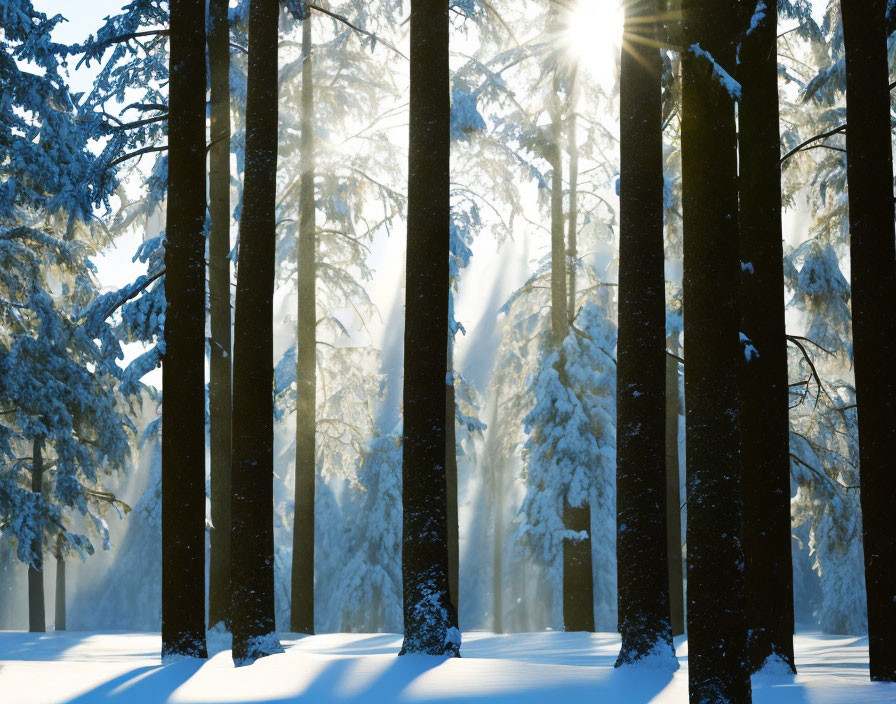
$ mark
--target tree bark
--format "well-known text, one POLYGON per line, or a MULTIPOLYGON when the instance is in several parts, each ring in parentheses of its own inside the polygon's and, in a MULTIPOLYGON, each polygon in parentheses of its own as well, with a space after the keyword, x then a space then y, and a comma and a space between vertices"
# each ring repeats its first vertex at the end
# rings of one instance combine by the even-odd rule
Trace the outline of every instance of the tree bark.
POLYGON ((164 402, 162 440, 162 655, 206 657, 205 628, 205 337, 205 239, 203 234, 206 206, 206 114, 205 91, 196 88, 206 86, 205 43, 205 0, 170 0, 170 44, 168 194, 166 225, 166 279, 165 350, 163 364, 164 402))
POLYGON ((67 629, 66 598, 66 593, 65 560, 61 550, 62 539, 62 535, 60 534, 57 541, 56 556, 57 569, 56 574, 55 609, 54 630, 59 631, 63 631, 67 629))
POLYGON ((302 81, 300 157, 302 170, 300 184, 300 219, 297 246, 297 284, 298 298, 297 321, 295 504, 291 585, 291 604, 290 629, 294 632, 314 634, 314 511, 316 468, 315 436, 316 426, 316 271, 317 246, 315 214, 314 125, 311 16, 307 9, 302 21, 302 81))
POLYGON ((736 295, 740 268, 738 247, 737 152, 734 102, 707 55, 730 73, 735 65, 736 23, 727 0, 684 0, 683 7, 687 48, 682 57, 682 152, 684 236, 684 329, 688 510, 687 533, 687 618, 689 645, 689 695, 691 704, 715 704, 719 702, 750 702, 751 685, 747 659, 742 533, 743 527, 740 456, 738 372, 741 353, 736 295))
POLYGON ((896 323, 887 303, 896 300, 896 252, 894 248, 894 209, 887 38, 884 28, 886 0, 841 0, 845 49, 847 104, 847 124, 862 126, 847 132, 847 169, 849 208, 854 359, 859 433, 861 498, 869 637, 870 673, 872 681, 896 681, 896 534, 892 525, 892 508, 896 501, 896 475, 891 467, 896 450, 896 369, 892 366, 896 347, 896 323))
POLYGON ((617 549, 619 629, 622 639, 617 668, 662 653, 677 670, 672 639, 668 585, 668 551, 666 529, 665 406, 666 361, 661 78, 662 66, 659 48, 636 40, 638 34, 646 41, 656 39, 656 30, 648 21, 660 11, 656 0, 626 6, 627 38, 621 61, 620 98, 620 214, 617 394, 617 549))
POLYGON ((405 634, 401 653, 459 656, 460 640, 456 613, 449 597, 445 450, 446 446, 446 387, 449 286, 450 151, 449 44, 448 2, 444 0, 412 0, 410 22, 410 60, 409 163, 403 407, 404 413, 402 566, 405 634))
POLYGON ((228 0, 209 0, 208 34, 207 38, 210 81, 210 130, 212 146, 209 151, 209 207, 211 218, 209 246, 210 354, 209 397, 211 518, 208 621, 210 626, 220 623, 230 626, 230 575, 231 417, 232 413, 231 364, 232 333, 230 251, 230 90, 229 81, 230 61, 228 0))
POLYGON ((233 658, 236 665, 248 664, 258 658, 280 650, 274 635, 273 436, 272 362, 273 358, 273 299, 275 272, 275 200, 278 124, 278 69, 277 58, 279 3, 275 0, 253 0, 250 7, 246 121, 245 180, 241 217, 235 319, 233 385, 232 548, 232 600, 233 658))
MULTIPOLYGON (((32 560, 28 567, 29 625, 29 632, 46 632, 43 572, 43 527, 42 522, 37 526, 36 535, 31 544, 32 560)), ((43 445, 43 437, 35 437, 32 444, 32 493, 41 494, 44 468, 42 455, 43 445)))
MULTIPOLYGON (((669 594, 671 626, 673 637, 685 634, 684 615, 684 591, 682 549, 679 446, 679 423, 680 409, 678 359, 666 355, 666 416, 665 439, 666 485, 666 518, 669 594)), ((677 335, 668 342, 670 351, 677 355, 679 350, 677 335)))
POLYGON ((453 350, 454 342, 449 330, 448 369, 448 378, 452 383, 446 384, 446 490, 447 522, 449 594, 455 612, 459 614, 459 534, 458 511, 458 471, 455 408, 456 408, 456 394, 453 379, 453 350))
POLYGON ((741 461, 743 476, 744 516, 744 541, 749 659, 751 671, 758 671, 770 659, 779 659, 795 672, 793 645, 794 624, 790 502, 789 397, 785 323, 781 201, 781 183, 777 61, 777 2, 766 0, 764 18, 750 24, 755 15, 752 2, 744 6, 748 31, 741 44, 737 76, 743 90, 739 108, 740 259, 743 263, 740 290, 741 329, 759 355, 740 356, 741 461))

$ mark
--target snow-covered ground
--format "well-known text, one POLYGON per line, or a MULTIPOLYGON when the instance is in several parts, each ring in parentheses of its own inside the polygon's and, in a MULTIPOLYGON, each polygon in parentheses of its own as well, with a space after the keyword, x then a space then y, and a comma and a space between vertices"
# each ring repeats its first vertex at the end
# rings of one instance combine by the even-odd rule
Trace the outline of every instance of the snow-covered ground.
MULTIPOLYGON (((213 655, 207 662, 187 659, 161 665, 159 634, 123 633, 47 633, 0 632, 0 700, 5 704, 100 704, 114 702, 132 704, 257 702, 261 704, 318 703, 380 704, 390 702, 454 704, 572 704, 602 702, 613 704, 683 703, 687 701, 687 646, 685 641, 676 643, 681 668, 673 675, 645 668, 612 669, 620 640, 615 634, 547 633, 503 635, 475 632, 464 634, 463 658, 450 660, 421 656, 395 657, 402 639, 395 635, 332 634, 309 637, 282 636, 286 653, 269 657, 247 667, 234 669, 226 642, 213 634, 210 644, 213 655)), ((763 674, 753 678, 754 702, 782 704, 856 703, 871 704, 896 702, 896 684, 875 684, 868 681, 867 638, 810 634, 797 636, 798 677, 763 674)))

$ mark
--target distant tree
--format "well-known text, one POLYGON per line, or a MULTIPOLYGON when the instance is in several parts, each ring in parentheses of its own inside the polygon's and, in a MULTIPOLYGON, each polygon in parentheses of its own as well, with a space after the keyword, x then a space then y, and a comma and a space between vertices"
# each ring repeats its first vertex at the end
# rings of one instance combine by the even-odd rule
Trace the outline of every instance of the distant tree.
POLYGON ((643 2, 627 6, 620 83, 621 127, 618 361, 617 368, 617 480, 616 484, 619 629, 623 641, 616 666, 632 664, 646 658, 661 656, 668 667, 677 668, 672 642, 668 582, 669 578, 666 533, 665 401, 666 387, 666 320, 663 227, 662 60, 656 44, 659 3, 643 2))
POLYGON ((870 674, 873 681, 896 681, 896 642, 891 635, 896 631, 896 536, 893 532, 889 513, 896 497, 896 478, 890 466, 896 451, 896 372, 891 363, 896 350, 896 323, 882 302, 896 299, 896 237, 894 219, 892 141, 886 16, 889 3, 884 0, 841 0, 845 62, 847 111, 847 169, 849 208, 853 328, 861 481, 862 523, 868 615, 870 674))
POLYGON ((795 672, 793 649, 793 577, 791 547, 788 355, 783 300, 784 293, 777 45, 777 1, 763 0, 754 6, 746 2, 742 9, 746 30, 740 48, 737 76, 743 91, 739 107, 739 207, 741 278, 739 299, 742 332, 752 346, 740 363, 741 464, 743 473, 745 574, 750 667, 753 672, 776 659, 795 672))
POLYGON ((196 88, 205 85, 205 0, 171 0, 170 45, 168 197, 166 221, 167 245, 165 255, 166 283, 165 337, 163 384, 166 398, 162 439, 162 654, 206 657, 205 628, 205 404, 204 362, 205 352, 205 248, 204 226, 206 209, 205 134, 205 91, 196 88))
POLYGON ((740 270, 737 218, 737 148, 734 104, 740 89, 728 73, 735 68, 737 28, 729 3, 722 0, 683 0, 686 49, 682 57, 682 163, 684 231, 684 338, 687 456, 687 608, 689 651, 689 694, 692 704, 750 701, 751 685, 747 660, 742 535, 743 520, 738 417, 738 368, 742 356, 736 295, 740 270))
POLYGON ((246 665, 261 657, 282 651, 275 635, 274 610, 273 471, 273 301, 275 270, 275 197, 277 157, 278 78, 277 71, 279 3, 275 0, 256 0, 250 4, 245 149, 245 174, 241 214, 234 336, 233 391, 233 432, 231 559, 233 658, 236 665, 246 665))
POLYGON ((402 490, 403 510, 402 569, 404 604, 404 641, 401 653, 413 653, 458 656, 461 642, 456 613, 449 596, 445 454, 446 442, 446 410, 447 334, 449 322, 450 173, 450 139, 449 28, 448 3, 443 0, 412 0, 410 24, 411 53, 405 343, 404 361, 402 490))

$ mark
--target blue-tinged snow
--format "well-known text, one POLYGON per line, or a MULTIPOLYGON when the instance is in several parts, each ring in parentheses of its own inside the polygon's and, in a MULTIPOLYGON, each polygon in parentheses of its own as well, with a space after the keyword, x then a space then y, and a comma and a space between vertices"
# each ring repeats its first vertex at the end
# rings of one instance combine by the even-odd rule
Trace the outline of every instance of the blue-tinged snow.
POLYGON ((742 89, 740 83, 733 78, 714 58, 710 53, 701 48, 699 44, 695 43, 689 47, 689 52, 696 57, 709 62, 712 68, 714 77, 726 91, 732 100, 739 101, 742 95, 742 89))
MULTIPOLYGON (((235 669, 226 635, 215 631, 209 637, 210 660, 184 659, 162 665, 160 658, 160 637, 153 633, 46 633, 0 632, 0 693, 17 704, 132 704, 264 702, 270 704, 385 704, 393 702, 439 704, 581 704, 684 704, 687 700, 687 642, 676 638, 680 669, 673 674, 652 667, 613 668, 619 645, 618 635, 555 632, 501 635, 484 632, 464 633, 463 658, 452 659, 430 656, 397 656, 402 636, 391 634, 329 634, 305 637, 282 633, 284 652, 235 669)), ((896 684, 870 683, 867 666, 867 638, 806 634, 795 637, 798 676, 781 675, 771 667, 753 677, 753 701, 757 704, 882 704, 896 701, 896 684)))

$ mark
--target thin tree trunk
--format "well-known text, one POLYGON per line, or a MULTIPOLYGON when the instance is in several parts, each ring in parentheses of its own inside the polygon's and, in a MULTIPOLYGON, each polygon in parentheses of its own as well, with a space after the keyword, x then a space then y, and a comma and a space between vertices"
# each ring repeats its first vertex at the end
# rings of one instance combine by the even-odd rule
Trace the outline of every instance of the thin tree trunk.
POLYGON ((459 534, 458 511, 458 471, 455 410, 456 402, 456 394, 453 379, 453 344, 452 334, 449 330, 448 368, 449 378, 453 382, 446 385, 446 490, 447 520, 449 594, 455 612, 459 614, 459 534))
MULTIPOLYGON (((673 636, 683 635, 685 631, 684 622, 684 594, 681 523, 680 470, 679 457, 679 420, 680 412, 678 360, 668 355, 666 361, 666 419, 665 442, 666 480, 666 519, 670 616, 673 636)), ((677 355, 679 350, 677 335, 668 341, 670 351, 677 355)))
POLYGON ((306 10, 302 23, 302 81, 300 157, 302 170, 300 184, 300 218, 297 248, 297 276, 298 298, 297 323, 297 357, 295 489, 290 631, 302 633, 314 633, 314 506, 316 471, 315 437, 316 429, 316 266, 317 249, 315 215, 314 126, 314 107, 313 96, 311 14, 306 10))
MULTIPOLYGON (((29 625, 29 632, 46 632, 45 617, 44 586, 43 577, 43 526, 41 522, 37 527, 35 536, 31 543, 32 561, 28 567, 29 625)), ((35 437, 32 446, 32 493, 41 494, 44 468, 42 455, 43 447, 43 437, 35 437)))
POLYGON ((654 43, 656 28, 648 21, 660 11, 656 0, 626 6, 626 43, 621 57, 620 112, 620 214, 617 414, 617 550, 619 630, 623 641, 616 666, 630 664, 663 653, 670 668, 677 669, 672 640, 668 586, 668 549, 666 528, 665 407, 665 289, 663 219, 663 176, 661 91, 662 65, 660 51, 654 43))
POLYGON ((737 76, 743 91, 739 107, 740 260, 744 263, 740 291, 741 329, 759 354, 740 359, 741 444, 744 499, 744 541, 749 659, 752 672, 760 669, 770 659, 779 659, 795 672, 793 645, 794 619, 791 543, 788 367, 785 330, 777 57, 777 2, 766 0, 764 13, 754 15, 752 3, 746 6, 749 32, 741 43, 737 76))
POLYGON ((750 702, 751 686, 747 657, 742 533, 743 521, 740 457, 738 371, 741 352, 736 294, 740 271, 737 216, 737 152, 734 101, 714 68, 711 59, 730 72, 735 66, 736 27, 730 3, 725 0, 684 0, 683 7, 689 49, 682 55, 682 152, 684 236, 684 329, 688 510, 687 533, 687 617, 689 648, 689 695, 691 704, 715 704, 719 702, 750 702))
POLYGON ((896 255, 894 243, 893 164, 886 32, 884 28, 886 0, 841 0, 845 49, 847 104, 847 167, 851 248, 851 271, 854 355, 859 437, 861 497, 869 637, 870 673, 872 681, 896 681, 896 537, 892 523, 892 510, 896 500, 896 475, 891 464, 896 453, 896 369, 892 366, 896 347, 896 323, 888 304, 896 299, 896 255))
POLYGON ((577 80, 577 71, 574 70, 571 89, 573 96, 570 101, 569 114, 567 120, 567 148, 569 155, 569 191, 568 200, 569 204, 567 246, 566 256, 568 263, 568 315, 571 322, 575 319, 577 312, 576 308, 577 284, 577 240, 578 226, 577 197, 579 162, 579 151, 577 139, 577 116, 576 112, 577 80))
POLYGON ((245 180, 241 217, 235 319, 233 385, 232 546, 232 602, 233 658, 236 665, 248 664, 258 658, 281 650, 274 634, 273 431, 272 359, 273 355, 273 300, 275 269, 275 203, 278 121, 278 69, 277 58, 279 3, 275 0, 253 0, 250 7, 246 121, 245 180))
POLYGON ((210 95, 211 139, 209 177, 209 207, 211 218, 209 245, 210 353, 209 397, 211 518, 208 621, 210 626, 220 623, 230 626, 230 550, 231 528, 230 522, 231 470, 231 330, 232 326, 230 254, 230 95, 229 78, 230 62, 228 0, 209 0, 208 35, 207 39, 210 80, 210 95))
POLYGON ((57 540, 56 555, 56 563, 57 567, 56 576, 54 631, 63 631, 67 629, 66 618, 66 593, 65 560, 62 551, 62 535, 60 534, 57 540))
POLYGON ((168 193, 166 231, 166 281, 165 348, 163 368, 164 398, 162 448, 162 655, 206 657, 205 628, 205 320, 205 239, 203 234, 206 206, 206 149, 205 58, 205 0, 170 0, 170 47, 168 193))
MULTIPOLYGON (((552 178, 551 205, 551 339, 553 348, 561 353, 560 366, 565 364, 562 345, 568 331, 570 313, 567 297, 567 256, 563 207, 562 120, 559 91, 559 77, 554 78, 554 94, 550 97, 552 178)), ((562 596, 564 629, 568 631, 594 631, 593 589, 594 585, 592 566, 590 505, 572 506, 564 499, 563 514, 564 525, 569 531, 583 532, 588 536, 580 540, 565 540, 563 544, 563 559, 562 596)), ((555 6, 551 21, 555 26, 557 10, 555 6)), ((561 379, 565 379, 565 373, 561 370, 561 379)))
POLYGON ((449 288, 450 149, 449 56, 449 30, 448 3, 444 0, 412 0, 410 22, 410 101, 406 297, 403 409, 404 414, 402 567, 404 606, 404 640, 401 652, 458 656, 460 645, 457 616, 449 597, 445 450, 446 446, 446 385, 449 288))

